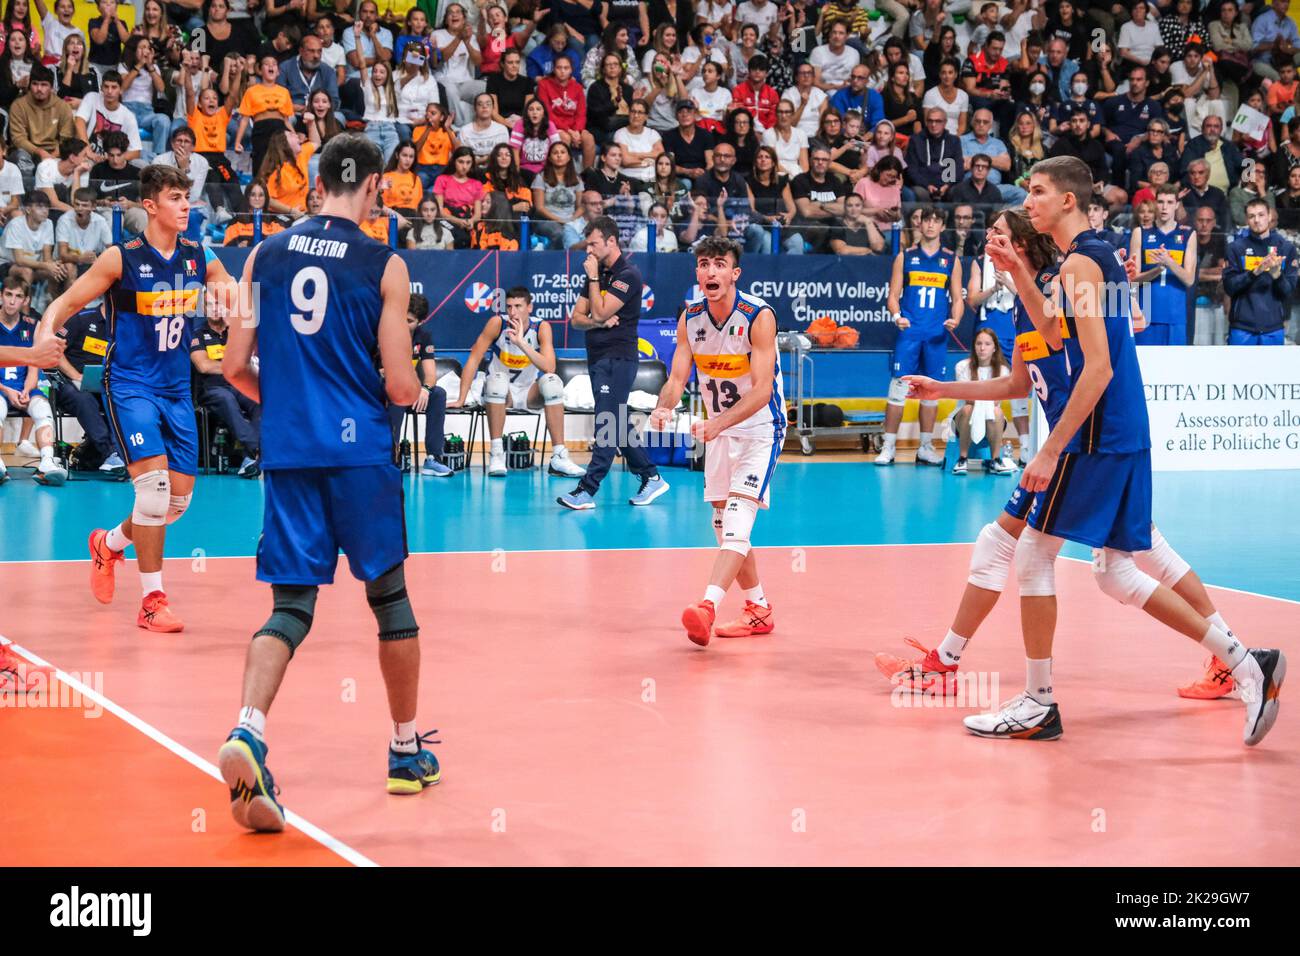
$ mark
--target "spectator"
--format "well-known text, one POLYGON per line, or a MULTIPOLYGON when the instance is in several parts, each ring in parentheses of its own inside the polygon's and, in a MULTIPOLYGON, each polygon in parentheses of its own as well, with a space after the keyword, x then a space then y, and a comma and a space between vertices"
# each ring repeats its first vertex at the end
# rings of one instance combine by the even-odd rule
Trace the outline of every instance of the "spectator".
MULTIPOLYGON (((752 221, 754 210, 746 180, 734 171, 735 151, 729 144, 721 143, 713 153, 711 168, 696 180, 692 195, 705 201, 700 216, 691 218, 693 226, 698 222, 714 227, 710 234, 725 236, 743 244, 747 252, 763 252, 765 229, 752 221)), ((695 229, 689 227, 684 237, 687 243, 692 245, 700 236, 695 229)))
POLYGON ((736 4, 734 16, 735 23, 739 25, 753 24, 760 35, 768 33, 776 22, 780 14, 778 6, 770 0, 746 0, 736 4))
MULTIPOLYGON (((594 190, 607 200, 621 193, 631 193, 631 180, 621 173, 624 155, 622 146, 613 142, 602 154, 598 165, 585 170, 582 177, 584 185, 587 189, 594 190)), ((658 171, 663 164, 657 158, 654 169, 658 171)), ((671 175, 671 157, 669 159, 669 175, 671 175)))
POLYGON ((794 106, 794 125, 810 139, 815 136, 819 125, 821 114, 826 107, 829 99, 825 91, 815 85, 815 72, 811 64, 803 64, 795 70, 795 85, 783 92, 782 99, 794 106))
MULTIPOLYGON (((650 73, 657 54, 663 54, 672 66, 681 66, 681 79, 685 82, 689 80, 685 64, 681 62, 681 48, 675 24, 664 23, 654 28, 650 43, 646 49, 641 61, 641 70, 644 75, 650 73)), ((597 61, 595 68, 599 69, 601 61, 597 61)), ((593 73, 592 82, 597 77, 593 73)))
POLYGON ((873 218, 879 228, 890 228, 901 219, 901 187, 903 176, 902 161, 893 156, 885 155, 871 165, 869 174, 858 182, 854 191, 864 202, 864 213, 873 218))
POLYGON ((430 196, 421 200, 419 208, 419 217, 413 222, 406 241, 407 248, 414 250, 448 250, 454 248, 454 239, 449 225, 439 219, 437 200, 430 196))
POLYGON ((38 162, 57 157, 58 144, 62 140, 77 136, 85 141, 84 129, 77 129, 71 108, 63 101, 53 95, 53 75, 48 68, 38 65, 32 68, 27 92, 15 101, 9 111, 9 140, 13 148, 11 158, 24 178, 33 175, 38 162))
POLYGON ((309 164, 309 180, 314 182, 321 152, 329 140, 343 132, 343 127, 339 124, 338 115, 332 106, 328 96, 323 90, 316 90, 311 95, 308 102, 308 109, 299 120, 302 135, 316 147, 309 164))
POLYGON ((910 15, 910 21, 907 33, 913 46, 918 50, 925 50, 936 41, 941 30, 950 24, 950 16, 946 9, 944 0, 922 0, 918 9, 910 15))
MULTIPOLYGON (((333 72, 340 95, 340 106, 342 106, 342 88, 347 80, 347 65, 346 52, 341 41, 336 40, 334 21, 329 16, 322 16, 314 22, 313 32, 322 42, 321 60, 322 65, 333 72)), ((208 0, 209 5, 218 0, 208 0)), ((218 58, 214 57, 212 62, 219 62, 218 58)), ((310 4, 317 0, 308 0, 310 4)))
POLYGON ((522 56, 518 50, 510 49, 503 54, 499 71, 487 77, 485 90, 493 99, 493 119, 511 129, 523 116, 526 104, 536 94, 536 82, 522 72, 522 56))
MULTIPOLYGON (((252 122, 251 149, 252 170, 260 170, 269 141, 279 130, 291 128, 291 121, 294 115, 293 105, 288 90, 277 82, 279 74, 279 63, 273 55, 258 56, 256 80, 244 89, 238 108, 240 116, 235 136, 234 149, 236 153, 242 152, 244 133, 252 122)), ((108 97, 109 76, 105 75, 101 81, 104 97, 108 97)))
POLYGON ((777 154, 771 146, 759 146, 755 154, 753 172, 748 178, 748 188, 755 219, 761 230, 762 245, 754 250, 762 254, 772 253, 773 247, 773 226, 780 225, 786 227, 782 243, 782 253, 802 255, 804 251, 803 240, 799 233, 789 228, 797 218, 797 211, 787 178, 781 172, 777 154))
MULTIPOLYGON (((1231 187, 1232 173, 1242 167, 1242 157, 1237 147, 1221 138, 1224 126, 1223 120, 1215 114, 1204 118, 1200 135, 1189 140, 1181 159, 1185 182, 1190 182, 1191 164, 1200 161, 1206 162, 1209 173, 1207 183, 1224 192, 1231 187)), ((1226 222, 1226 217, 1220 221, 1226 222)))
MULTIPOLYGON (((1270 226, 1270 209, 1263 200, 1255 199, 1247 205, 1247 232, 1229 243, 1223 274, 1223 286, 1230 298, 1228 345, 1282 345, 1289 301, 1297 284, 1296 247, 1270 226)), ((1282 9, 1285 14, 1286 0, 1276 0, 1272 10, 1282 9)))
POLYGON ((835 21, 830 26, 826 43, 814 48, 809 55, 809 62, 815 70, 815 82, 818 87, 829 94, 842 89, 848 84, 850 75, 860 63, 861 55, 856 49, 847 45, 849 26, 842 21, 835 21))
POLYGON ((71 215, 61 216, 55 228, 55 258, 70 268, 75 277, 85 272, 99 255, 112 243, 111 231, 107 223, 99 216, 94 213, 95 192, 88 188, 78 188, 72 195, 71 215))
POLYGON ((568 145, 558 141, 551 144, 547 151, 545 167, 532 178, 533 216, 532 229, 535 234, 545 239, 550 248, 562 248, 563 228, 578 217, 580 182, 568 145))
POLYGON ((124 228, 131 233, 138 234, 142 232, 147 222, 147 217, 139 202, 139 170, 127 162, 129 143, 124 133, 119 131, 104 134, 105 159, 93 166, 89 175, 89 185, 97 194, 96 204, 102 215, 110 215, 112 205, 117 204, 122 208, 124 228))
POLYGON ((72 192, 83 185, 92 165, 86 143, 76 138, 70 138, 60 142, 58 158, 43 160, 37 167, 35 175, 35 189, 44 193, 49 200, 51 209, 63 213, 71 210, 72 192))
POLYGON ((988 108, 995 117, 1001 129, 1009 129, 1014 119, 1014 108, 1008 73, 1009 63, 1002 54, 1006 36, 1000 31, 993 31, 988 36, 983 47, 967 58, 961 69, 962 86, 970 98, 972 109, 988 108))
POLYGON ((228 335, 224 316, 219 310, 209 310, 204 324, 199 327, 191 341, 190 356, 197 374, 197 405, 205 409, 230 431, 243 451, 244 457, 237 472, 238 477, 252 479, 260 475, 260 405, 239 392, 226 382, 222 374, 222 362, 228 335))
POLYGON ((810 170, 795 177, 791 182, 791 193, 798 214, 793 225, 813 252, 826 252, 830 235, 829 229, 834 220, 844 215, 844 199, 851 190, 844 180, 830 171, 830 150, 818 144, 809 150, 810 170))
POLYGON ((440 218, 451 227, 455 249, 469 248, 471 231, 477 222, 479 201, 484 191, 484 183, 472 177, 476 161, 475 153, 469 146, 460 146, 454 150, 448 170, 438 177, 432 191, 437 200, 440 218))
MULTIPOLYGON (((662 203, 673 214, 680 215, 682 210, 686 209, 690 201, 690 187, 684 185, 684 181, 674 174, 675 160, 671 153, 665 152, 658 156, 655 163, 655 177, 648 187, 639 191, 639 198, 642 209, 648 215, 649 207, 656 202, 662 203)), ((609 195, 618 195, 623 190, 617 189, 609 195)), ((593 186, 598 186, 593 179, 593 186)))
POLYGON ((408 220, 414 220, 424 191, 422 183, 414 169, 416 154, 414 146, 408 142, 402 142, 394 152, 387 164, 382 178, 380 195, 384 207, 393 209, 408 220))
POLYGON ((941 234, 941 246, 955 252, 959 257, 977 257, 983 254, 985 245, 985 234, 983 229, 976 227, 975 207, 968 203, 959 203, 953 207, 952 215, 953 225, 941 234))
POLYGON ((1138 189, 1131 198, 1131 203, 1135 206, 1147 201, 1156 202, 1156 191, 1159 187, 1171 181, 1170 167, 1165 163, 1159 161, 1151 164, 1147 172, 1148 180, 1146 185, 1138 189))
POLYGON ((1164 119, 1152 119, 1147 126, 1146 141, 1133 151, 1128 161, 1128 190, 1132 195, 1150 185, 1148 173, 1151 166, 1157 162, 1165 164, 1170 171, 1180 168, 1180 158, 1177 150, 1169 141, 1168 125, 1164 119))
POLYGON ((1300 166, 1294 166, 1288 171, 1287 184, 1285 189, 1276 196, 1276 207, 1278 215, 1278 229, 1290 236, 1300 233, 1300 166))
POLYGON ((309 98, 314 91, 321 90, 329 96, 333 109, 341 109, 341 103, 336 72, 322 62, 324 42, 315 34, 307 34, 301 41, 297 56, 285 62, 278 77, 278 82, 288 90, 295 114, 306 111, 309 98))
POLYGON ((96 6, 101 16, 89 18, 87 26, 90 44, 90 60, 92 68, 96 70, 102 83, 105 74, 110 71, 116 72, 122 60, 123 45, 131 35, 124 21, 117 16, 117 0, 96 0, 96 6))
MULTIPOLYGON (((668 209, 661 202, 655 202, 650 207, 648 214, 648 226, 654 231, 656 251, 662 253, 679 251, 678 241, 673 229, 668 209)), ((629 248, 630 252, 647 252, 647 233, 650 229, 638 229, 633 237, 629 248)))
MULTIPOLYGON (((230 18, 230 0, 207 0, 203 26, 192 32, 189 46, 207 60, 205 65, 211 67, 225 63, 228 56, 240 54, 248 42, 247 37, 235 29, 235 21, 230 18)), ((93 67, 95 61, 92 51, 91 62, 93 67)), ((111 68, 116 69, 116 60, 111 68)), ((92 50, 94 39, 92 35, 92 50)))
POLYGON ((255 213, 262 212, 261 227, 262 239, 284 230, 285 221, 269 212, 267 207, 268 199, 268 191, 265 183, 258 179, 253 179, 246 188, 240 208, 227 226, 222 243, 227 246, 244 247, 251 247, 256 230, 255 213))
MULTIPOLYGON (((343 32, 342 45, 345 56, 345 81, 340 87, 340 98, 343 109, 358 119, 366 111, 362 83, 362 71, 380 62, 390 63, 393 55, 393 38, 391 32, 378 24, 378 7, 375 0, 362 0, 357 9, 357 19, 343 32)), ((451 56, 456 50, 445 50, 442 56, 451 56)), ((450 45, 450 36, 446 42, 450 45)))
MULTIPOLYGON (((74 110, 78 108, 82 99, 90 92, 98 91, 98 75, 89 66, 85 38, 78 32, 71 35, 65 39, 61 58, 54 69, 57 86, 57 95, 74 110)), ((66 4, 68 0, 61 0, 66 4)))
MULTIPOLYGON (((923 113, 933 107, 943 111, 946 131, 957 136, 966 134, 972 100, 966 92, 956 86, 959 66, 955 60, 946 60, 940 65, 938 73, 939 83, 926 93, 923 99, 923 113)), ((924 135, 927 131, 923 129, 919 135, 924 135)))
POLYGON ((509 241, 518 237, 519 216, 531 214, 532 208, 532 193, 515 161, 514 152, 507 144, 498 144, 490 155, 486 171, 483 201, 492 203, 495 214, 481 216, 477 238, 476 248, 519 248, 518 243, 510 246, 509 241))
POLYGON ((1276 68, 1280 78, 1268 88, 1267 101, 1267 112, 1275 121, 1286 109, 1294 107, 1297 90, 1296 75, 1296 66, 1294 62, 1284 61, 1276 68))
POLYGON ((537 85, 537 96, 545 106, 562 139, 576 155, 580 150, 584 167, 591 167, 595 162, 595 139, 587 128, 587 107, 585 93, 582 86, 573 76, 571 63, 566 59, 562 58, 555 61, 553 74, 542 78, 537 85))
POLYGON ((431 102, 426 108, 424 124, 416 127, 413 132, 413 144, 417 151, 416 171, 425 189, 431 188, 439 175, 445 171, 453 150, 457 145, 453 135, 446 127, 448 113, 444 106, 431 102))
POLYGON ((23 196, 22 215, 13 217, 5 226, 0 257, 9 264, 7 275, 22 278, 32 289, 33 298, 40 298, 38 291, 48 283, 51 298, 63 292, 74 277, 73 271, 53 257, 54 229, 49 219, 50 203, 45 192, 34 191, 23 196))
POLYGON ((2 138, 0 138, 0 228, 20 211, 20 202, 25 190, 20 172, 15 164, 7 161, 6 156, 8 149, 2 138))
POLYGON ((308 188, 308 164, 316 148, 309 142, 304 144, 295 130, 281 130, 272 137, 257 176, 267 185, 268 211, 295 219, 306 215, 306 196, 308 188))
POLYGON ((804 132, 793 124, 796 113, 794 105, 787 100, 783 100, 776 108, 776 125, 765 131, 761 142, 775 151, 778 157, 782 174, 792 179, 809 169, 809 141, 804 132))
POLYGON ((40 20, 43 36, 43 43, 46 65, 51 66, 61 59, 67 37, 80 32, 72 22, 75 12, 74 0, 54 0, 51 10, 43 0, 33 0, 40 20))
POLYGON ((767 84, 768 62, 766 56, 758 55, 749 60, 747 79, 734 87, 732 93, 731 110, 744 109, 750 112, 758 126, 764 131, 771 129, 776 125, 777 106, 781 96, 773 87, 767 84))
POLYGON ((882 253, 885 248, 884 238, 871 219, 865 214, 863 201, 861 196, 851 193, 844 197, 844 214, 842 219, 830 229, 830 251, 838 255, 865 255, 882 253))
MULTIPOLYGON (((844 129, 845 120, 835 108, 828 108, 822 115, 820 126, 810 146, 820 144, 830 149, 832 160, 831 171, 847 180, 851 189, 866 173, 865 160, 866 144, 856 136, 850 140, 844 129)), ((854 116, 860 132, 860 114, 854 112, 854 116)))
POLYGON ((735 149, 737 157, 736 171, 748 177, 753 169, 754 159, 761 142, 755 128, 753 116, 748 109, 741 107, 730 112, 726 118, 726 129, 721 141, 729 142, 735 149))
POLYGON ((601 22, 609 28, 619 27, 627 31, 629 47, 640 46, 650 39, 650 27, 646 5, 640 0, 605 0, 601 14, 601 22))
POLYGON ((485 166, 489 155, 496 146, 509 143, 510 132, 505 126, 492 120, 493 105, 491 96, 485 92, 479 94, 475 101, 475 113, 473 121, 457 129, 456 136, 458 142, 471 150, 476 162, 480 167, 485 166))
POLYGON ((1090 226, 1096 236, 1116 249, 1128 250, 1129 232, 1121 233, 1109 227, 1107 221, 1109 210, 1106 204, 1099 198, 1095 196, 1089 201, 1087 212, 1090 226))
MULTIPOLYGON (((912 88, 910 70, 906 64, 900 62, 889 69, 889 82, 883 90, 882 99, 883 120, 867 121, 866 126, 874 131, 882 121, 888 121, 894 131, 901 125, 905 134, 909 136, 915 134, 920 128, 920 119, 923 108, 921 101, 912 88)), ((855 78, 866 69, 860 65, 851 76, 851 87, 855 82, 855 78)), ((833 101, 841 95, 837 93, 833 101)))
POLYGON ((1216 68, 1224 78, 1239 86, 1252 74, 1251 52, 1255 44, 1248 24, 1239 18, 1238 4, 1232 0, 1226 0, 1219 6, 1219 17, 1208 25, 1209 43, 1217 58, 1216 68))
POLYGON ((664 149, 660 134, 646 125, 648 111, 645 102, 635 101, 629 110, 629 124, 615 133, 614 142, 622 148, 622 174, 635 182, 648 183, 653 179, 655 159, 664 149))
POLYGON ((198 51, 188 49, 181 51, 181 67, 170 74, 170 125, 169 134, 179 127, 187 124, 188 107, 187 102, 196 100, 206 81, 211 79, 203 69, 201 56, 198 51))
POLYGON ((556 23, 549 30, 546 41, 538 46, 527 56, 526 71, 529 78, 536 80, 554 74, 554 64, 559 59, 567 59, 570 64, 569 76, 579 74, 582 64, 581 55, 569 46, 569 35, 563 23, 556 23))
POLYGON ((920 60, 922 70, 919 74, 915 68, 916 54, 909 53, 907 59, 901 55, 907 51, 900 42, 895 44, 893 40, 886 41, 885 51, 888 71, 900 63, 907 63, 914 80, 921 79, 918 95, 934 87, 939 81, 938 76, 941 65, 949 59, 954 60, 959 71, 963 56, 957 42, 955 28, 947 24, 940 28, 937 41, 932 39, 926 46, 920 60))
POLYGON ((691 96, 698 106, 700 127, 715 135, 721 135, 724 131, 727 114, 732 102, 732 91, 722 85, 723 70, 715 63, 710 61, 704 64, 701 71, 702 79, 698 85, 691 88, 691 96))
MULTIPOLYGON (((1223 273, 1227 248, 1226 236, 1218 228, 1213 211, 1209 206, 1196 209, 1194 219, 1198 250, 1198 280, 1196 288, 1194 345, 1223 345, 1226 341, 1227 330, 1226 299, 1223 288, 1223 273)), ((1300 195, 1300 169, 1296 169, 1296 193, 1300 195)))
POLYGON ((12 31, 3 39, 4 51, 0 56, 0 108, 7 110, 12 104, 25 90, 29 84, 32 67, 37 64, 37 60, 29 48, 28 34, 21 31, 12 31))
MULTIPOLYGON (((697 107, 693 100, 684 99, 677 102, 675 108, 678 124, 676 128, 667 131, 662 137, 663 148, 675 158, 674 174, 696 183, 715 163, 715 140, 713 134, 696 126, 697 107)), ((734 165, 735 155, 732 149, 728 173, 734 165)))
MULTIPOLYGON (((54 406, 59 413, 75 416, 83 431, 83 440, 77 451, 77 459, 82 468, 97 468, 101 471, 125 470, 125 465, 115 447, 102 404, 98 396, 79 387, 86 365, 103 365, 111 339, 108 322, 99 307, 85 309, 70 318, 59 335, 66 339, 67 347, 59 363, 58 372, 62 379, 54 394, 54 406)), ((103 224, 99 217, 92 214, 88 231, 93 232, 96 223, 103 224)), ((59 225, 73 221, 74 217, 64 216, 59 225)))
MULTIPOLYGON (((548 7, 554 12, 555 22, 548 34, 548 43, 552 32, 561 30, 566 44, 571 43, 578 52, 599 42, 600 16, 601 8, 594 4, 586 5, 584 0, 538 0, 538 6, 548 7)), ((551 72, 549 66, 536 75, 545 75, 551 72)), ((578 74, 580 63, 574 63, 574 74, 578 74)))
POLYGON ((432 40, 439 53, 438 59, 441 64, 435 74, 436 79, 445 87, 452 106, 457 112, 459 121, 466 124, 477 109, 477 97, 486 90, 485 81, 474 78, 474 70, 482 61, 482 55, 464 6, 453 2, 445 10, 442 28, 433 33, 432 40))
POLYGON ((683 67, 683 76, 690 89, 695 90, 704 79, 704 67, 711 62, 717 69, 719 82, 732 72, 727 46, 722 36, 712 23, 699 23, 685 35, 689 35, 691 42, 681 53, 681 60, 683 67))
POLYGON ((984 153, 978 153, 971 158, 969 176, 953 187, 947 196, 948 201, 958 203, 966 203, 983 209, 986 213, 1002 203, 1003 199, 998 186, 992 183, 990 177, 992 159, 984 153))
POLYGON ((1148 96, 1148 69, 1144 66, 1134 66, 1128 77, 1129 88, 1126 94, 1108 98, 1103 105, 1104 124, 1103 135, 1116 177, 1122 181, 1127 171, 1127 160, 1129 155, 1146 141, 1147 127, 1152 120, 1165 117, 1160 102, 1148 96))
POLYGON ((529 183, 544 168, 550 145, 559 141, 559 135, 554 125, 550 120, 545 107, 540 100, 532 99, 525 109, 525 116, 513 128, 510 139, 510 145, 514 152, 516 163, 529 183))
POLYGON ((970 169, 975 155, 983 154, 989 158, 991 165, 988 178, 989 183, 999 188, 1003 202, 1016 203, 1024 199, 1025 191, 1017 186, 1002 183, 1002 174, 1011 172, 1012 158, 1005 144, 992 134, 993 115, 989 110, 980 108, 975 111, 971 120, 972 130, 960 138, 964 168, 970 169))
POLYGON ((656 54, 652 69, 634 89, 634 97, 646 103, 649 108, 648 125, 661 134, 675 126, 675 103, 689 97, 680 77, 681 69, 680 64, 674 65, 662 54, 656 54))
POLYGON ((1276 68, 1283 60, 1296 60, 1300 38, 1295 22, 1288 17, 1289 0, 1273 0, 1269 8, 1256 15, 1251 28, 1253 47, 1251 55, 1255 75, 1274 81, 1280 78, 1276 68))
POLYGON ((167 115, 155 112, 153 106, 155 98, 165 96, 166 88, 160 68, 154 60, 153 47, 144 36, 137 34, 129 38, 124 47, 123 67, 125 71, 121 84, 121 101, 135 116, 142 140, 148 132, 149 146, 143 150, 143 159, 148 163, 166 142, 171 123, 167 115))
POLYGON ((605 203, 600 193, 590 189, 583 192, 581 202, 582 216, 567 223, 563 229, 563 245, 565 249, 585 249, 585 229, 604 216, 605 203))
POLYGON ((590 85, 586 92, 589 127, 596 142, 603 147, 612 141, 613 134, 619 129, 627 125, 629 109, 633 94, 631 85, 623 78, 622 60, 616 54, 608 53, 602 60, 600 77, 590 85))
POLYGON ((488 78, 499 74, 506 54, 511 51, 519 53, 524 49, 537 24, 547 12, 543 9, 536 10, 531 17, 522 19, 521 25, 513 30, 509 29, 507 12, 505 8, 494 4, 487 7, 479 21, 478 43, 482 56, 480 72, 483 77, 488 78))
POLYGON ((1205 47, 1199 41, 1185 44, 1182 58, 1171 66, 1170 73, 1173 84, 1182 88, 1189 114, 1197 117, 1192 133, 1200 133, 1201 103, 1212 104, 1221 98, 1222 93, 1213 63, 1204 56, 1205 47))
MULTIPOLYGON (((394 60, 403 61, 407 47, 412 47, 418 52, 422 53, 426 65, 433 57, 432 33, 428 14, 417 6, 407 10, 405 17, 400 26, 392 19, 386 22, 381 17, 381 23, 393 30, 402 30, 395 36, 394 47, 394 60)), ((480 37, 480 49, 484 48, 480 37)), ((500 57, 499 50, 496 59, 500 57)), ((390 8, 389 15, 393 13, 390 8)))
POLYGON ((1233 225, 1238 228, 1246 226, 1246 207, 1248 203, 1258 199, 1264 201, 1272 211, 1276 205, 1274 194, 1268 189, 1265 168, 1259 163, 1248 163, 1241 169, 1239 182, 1228 194, 1229 207, 1233 225))
POLYGON ((171 149, 157 156, 154 162, 160 165, 167 165, 177 168, 189 178, 191 185, 189 198, 190 202, 189 226, 187 231, 192 239, 200 236, 204 221, 213 215, 205 199, 207 183, 211 170, 206 159, 195 152, 196 136, 188 126, 181 126, 171 134, 170 143, 171 149))
MULTIPOLYGON (((954 414, 954 427, 958 435, 958 454, 952 473, 956 475, 967 475, 969 449, 973 441, 987 440, 990 456, 987 468, 991 475, 1014 475, 1015 467, 1013 462, 1000 456, 996 450, 1001 448, 1006 423, 1000 402, 981 401, 959 402, 954 414)), ((1011 368, 997 337, 990 328, 982 328, 977 331, 972 340, 968 356, 957 363, 954 375, 955 381, 981 381, 1010 376, 1011 368)))
POLYGON ((629 34, 626 26, 618 23, 610 23, 603 29, 601 43, 588 48, 586 55, 582 61, 579 75, 583 83, 588 85, 596 80, 597 72, 606 54, 613 53, 621 58, 626 79, 635 86, 642 77, 642 73, 638 66, 629 38, 629 34))
POLYGON ((924 200, 930 202, 944 202, 958 179, 958 172, 962 164, 962 150, 960 141, 956 135, 945 131, 946 118, 943 109, 931 108, 925 111, 925 132, 910 138, 905 154, 906 180, 924 200))
POLYGON ((1155 21, 1150 19, 1147 3, 1143 0, 1137 0, 1130 9, 1132 19, 1120 28, 1117 41, 1119 57, 1126 67, 1131 73, 1132 66, 1147 66, 1150 62, 1155 49, 1162 44, 1160 30, 1155 21))
POLYGON ((1009 179, 1016 186, 1027 192, 1030 174, 1034 165, 1046 156, 1042 136, 1042 130, 1031 114, 1021 113, 1017 117, 1015 126, 1008 140, 1012 163, 1009 179))

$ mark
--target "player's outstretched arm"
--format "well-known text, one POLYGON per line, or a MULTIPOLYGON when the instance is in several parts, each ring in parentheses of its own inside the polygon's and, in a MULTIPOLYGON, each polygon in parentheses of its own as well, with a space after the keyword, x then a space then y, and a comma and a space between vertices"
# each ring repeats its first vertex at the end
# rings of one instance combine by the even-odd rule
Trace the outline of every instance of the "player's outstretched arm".
POLYGON ((421 390, 419 378, 410 360, 413 349, 410 332, 406 319, 410 296, 409 273, 403 260, 398 255, 390 255, 381 282, 382 309, 378 329, 378 343, 382 365, 385 372, 385 389, 390 400, 394 405, 407 406, 415 402, 421 390))
POLYGON ((682 344, 675 350, 668 378, 659 395, 657 404, 650 417, 649 427, 663 429, 671 419, 672 411, 677 407, 689 378, 693 362, 693 353, 688 343, 684 311, 679 317, 677 329, 677 342, 682 344))
POLYGON ((56 338, 50 338, 42 342, 38 342, 32 347, 0 347, 0 367, 9 367, 28 366, 40 368, 50 368, 59 367, 66 346, 63 340, 56 338))
POLYGON ((258 319, 253 310, 254 296, 252 277, 256 251, 255 246, 246 259, 244 269, 233 305, 228 312, 228 336, 222 362, 222 373, 226 380, 240 392, 252 400, 260 403, 260 387, 258 371, 253 365, 253 356, 256 350, 257 324, 258 319))
POLYGON ((74 281, 71 287, 49 304, 37 326, 34 342, 39 345, 54 337, 72 316, 84 309, 89 302, 106 294, 114 283, 120 279, 122 262, 120 249, 116 246, 110 246, 101 254, 84 274, 74 281))
POLYGON ((1022 476, 1022 485, 1029 491, 1042 491, 1050 482, 1064 448, 1091 414, 1113 376, 1103 311, 1106 295, 1101 271, 1095 262, 1081 255, 1071 255, 1064 264, 1061 273, 1063 289, 1069 296, 1074 309, 1077 338, 1084 356, 1084 366, 1060 419, 1022 476))

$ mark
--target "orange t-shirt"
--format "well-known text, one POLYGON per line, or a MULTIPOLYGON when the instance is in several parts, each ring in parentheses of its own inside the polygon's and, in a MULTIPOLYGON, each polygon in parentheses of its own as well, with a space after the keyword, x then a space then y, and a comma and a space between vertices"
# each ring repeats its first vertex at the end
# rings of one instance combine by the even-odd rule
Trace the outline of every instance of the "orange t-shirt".
POLYGON ((387 184, 382 193, 384 206, 400 209, 417 209, 423 195, 423 185, 416 174, 412 171, 405 172, 392 171, 383 174, 383 181, 387 184))
MULTIPOLYGON (((246 240, 251 241, 254 234, 254 228, 251 220, 242 222, 237 220, 233 222, 228 226, 223 239, 223 245, 237 245, 246 240)), ((262 235, 264 239, 276 233, 283 231, 285 227, 273 219, 264 216, 262 226, 262 235)))
POLYGON ((294 163, 284 163, 270 176, 267 184, 269 197, 289 207, 305 211, 308 188, 308 163, 316 148, 315 144, 304 142, 294 163))
POLYGON ((238 107, 239 113, 253 121, 260 113, 271 111, 279 112, 287 118, 293 116, 293 104, 287 89, 277 84, 267 84, 259 82, 252 85, 245 91, 238 107))
POLYGON ((1279 81, 1274 81, 1268 91, 1267 100, 1270 111, 1278 113, 1282 112, 1295 101, 1297 87, 1300 86, 1300 80, 1289 85, 1285 85, 1279 81))
MULTIPOLYGON (((416 162, 420 165, 447 165, 450 159, 451 149, 451 138, 448 132, 444 130, 432 130, 418 151, 416 162)), ((412 136, 412 142, 418 142, 428 126, 422 125, 415 127, 412 136)))
POLYGON ((387 246, 389 239, 389 218, 386 214, 363 221, 360 226, 362 232, 387 246))
POLYGON ((225 107, 221 107, 211 116, 203 113, 196 107, 187 118, 188 124, 194 132, 196 140, 195 151, 201 153, 226 151, 227 129, 230 119, 229 111, 225 107))

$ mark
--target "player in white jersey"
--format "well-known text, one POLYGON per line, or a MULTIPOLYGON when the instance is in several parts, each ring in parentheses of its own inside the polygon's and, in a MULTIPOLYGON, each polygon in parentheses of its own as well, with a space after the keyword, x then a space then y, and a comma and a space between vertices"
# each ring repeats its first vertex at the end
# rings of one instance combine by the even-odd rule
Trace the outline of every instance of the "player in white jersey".
POLYGON ((692 642, 706 646, 714 632, 720 637, 746 637, 769 633, 774 629, 772 613, 760 583, 750 539, 758 509, 769 507, 771 481, 785 436, 786 414, 776 346, 777 321, 772 308, 762 299, 737 290, 741 246, 723 237, 708 237, 695 247, 700 298, 687 303, 679 319, 676 348, 670 373, 648 427, 663 429, 679 402, 694 363, 708 417, 692 426, 693 437, 709 444, 705 461, 705 499, 713 506, 712 525, 720 548, 703 599, 684 610, 681 620, 692 642), (716 609, 733 581, 738 581, 746 596, 742 617, 713 629, 716 609))
POLYGON ((505 292, 506 315, 491 315, 473 346, 462 374, 458 398, 448 404, 449 409, 463 407, 484 354, 490 356, 482 396, 486 408, 491 443, 488 470, 488 476, 504 476, 507 472, 503 438, 507 407, 528 409, 531 402, 541 400, 553 448, 548 471, 555 476, 581 477, 586 470, 571 460, 564 441, 564 389, 562 381, 555 373, 556 359, 550 325, 531 316, 532 295, 524 286, 516 286, 505 292))

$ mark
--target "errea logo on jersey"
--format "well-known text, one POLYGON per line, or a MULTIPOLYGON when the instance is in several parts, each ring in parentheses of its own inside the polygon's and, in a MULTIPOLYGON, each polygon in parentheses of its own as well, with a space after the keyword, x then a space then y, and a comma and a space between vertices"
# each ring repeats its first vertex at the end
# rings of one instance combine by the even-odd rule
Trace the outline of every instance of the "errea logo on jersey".
POLYGON ((153 273, 151 265, 147 263, 140 265, 138 272, 141 277, 152 277, 153 273))

